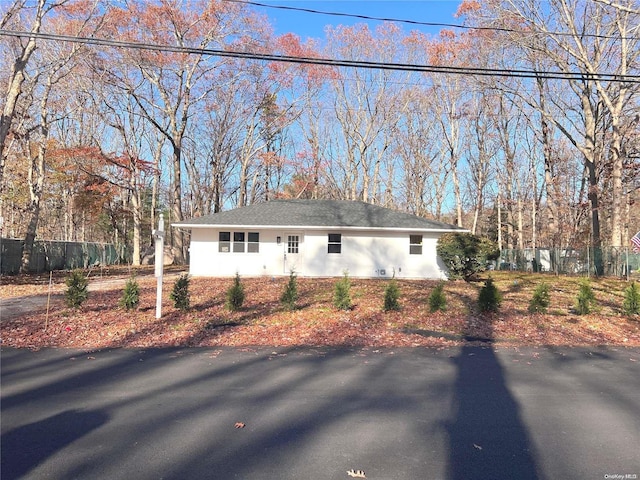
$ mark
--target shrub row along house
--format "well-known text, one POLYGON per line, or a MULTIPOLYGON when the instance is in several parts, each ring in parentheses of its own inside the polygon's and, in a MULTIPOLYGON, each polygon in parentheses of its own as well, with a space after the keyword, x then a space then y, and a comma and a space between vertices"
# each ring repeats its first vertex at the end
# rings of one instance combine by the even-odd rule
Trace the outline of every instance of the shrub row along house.
POLYGON ((238 273, 245 276, 274 276, 287 275, 292 271, 306 277, 326 277, 341 276, 346 270, 351 276, 364 278, 391 277, 430 279, 445 279, 447 270, 435 252, 438 238, 445 233, 468 231, 458 227, 362 202, 338 200, 296 200, 269 201, 176 223, 172 226, 191 231, 190 256, 190 274, 194 276, 230 276, 238 273))

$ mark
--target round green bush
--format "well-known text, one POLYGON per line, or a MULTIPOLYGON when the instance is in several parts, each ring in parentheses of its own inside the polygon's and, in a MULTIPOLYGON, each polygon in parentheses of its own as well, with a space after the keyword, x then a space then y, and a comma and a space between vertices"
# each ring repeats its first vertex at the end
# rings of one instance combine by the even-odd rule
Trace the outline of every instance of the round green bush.
POLYGON ((438 241, 436 249, 438 255, 448 269, 450 279, 463 279, 468 280, 478 273, 485 271, 489 261, 499 259, 499 251, 495 243, 488 239, 477 236, 470 233, 448 233, 441 236, 438 241))

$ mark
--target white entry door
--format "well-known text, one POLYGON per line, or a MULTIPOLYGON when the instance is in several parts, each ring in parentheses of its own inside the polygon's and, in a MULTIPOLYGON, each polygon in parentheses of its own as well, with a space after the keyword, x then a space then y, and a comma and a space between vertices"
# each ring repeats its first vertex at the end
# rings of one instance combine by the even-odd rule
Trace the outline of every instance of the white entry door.
POLYGON ((290 273, 293 269, 296 273, 300 273, 302 254, 302 243, 303 237, 301 233, 292 232, 285 234, 284 251, 284 273, 290 273))

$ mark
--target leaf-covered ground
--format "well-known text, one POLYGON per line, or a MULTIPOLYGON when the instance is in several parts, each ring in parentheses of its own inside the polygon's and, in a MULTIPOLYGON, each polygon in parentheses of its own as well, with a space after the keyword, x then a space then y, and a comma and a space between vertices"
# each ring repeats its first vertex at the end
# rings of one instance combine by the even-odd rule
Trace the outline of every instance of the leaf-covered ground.
MULTIPOLYGON (((135 311, 126 311, 118 306, 126 277, 102 284, 99 290, 93 289, 86 303, 78 310, 65 307, 61 293, 65 288, 60 277, 54 286, 48 314, 44 305, 26 314, 1 320, 0 332, 3 346, 36 348, 57 346, 91 349, 119 347, 202 346, 345 346, 404 347, 457 345, 466 342, 492 342, 498 345, 613 345, 640 346, 640 317, 626 317, 620 312, 627 282, 615 279, 591 280, 598 304, 596 313, 579 316, 573 311, 580 278, 497 272, 492 275, 504 298, 499 314, 479 314, 476 305, 481 282, 446 282, 444 289, 447 301, 447 312, 430 313, 427 298, 438 282, 399 280, 401 311, 383 312, 382 307, 387 280, 352 280, 353 310, 341 311, 331 306, 335 279, 298 278, 299 295, 298 308, 293 311, 284 310, 279 299, 289 278, 243 278, 247 299, 241 311, 231 312, 225 308, 225 294, 233 279, 192 278, 190 288, 191 309, 186 312, 176 310, 169 299, 174 280, 165 280, 163 295, 163 317, 155 319, 155 278, 147 276, 137 278, 141 288, 140 307, 135 311), (527 308, 535 286, 544 280, 551 285, 551 305, 547 314, 529 314, 527 308)), ((0 285, 0 298, 47 294, 47 282, 14 282, 0 285)))

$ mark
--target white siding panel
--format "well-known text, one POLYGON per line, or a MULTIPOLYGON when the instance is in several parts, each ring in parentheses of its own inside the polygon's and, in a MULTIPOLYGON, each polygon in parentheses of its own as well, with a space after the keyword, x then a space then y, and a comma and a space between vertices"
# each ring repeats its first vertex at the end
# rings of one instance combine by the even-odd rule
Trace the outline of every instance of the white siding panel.
POLYGON ((238 273, 243 276, 280 275, 284 273, 283 260, 283 246, 276 244, 276 232, 256 229, 246 230, 238 228, 233 230, 226 229, 222 231, 231 231, 233 241, 233 232, 256 232, 260 233, 259 244, 259 253, 245 253, 231 252, 223 253, 219 252, 219 244, 218 240, 220 230, 214 229, 193 229, 190 247, 190 274, 194 276, 232 276, 238 273))
POLYGON ((371 231, 310 230, 297 232, 262 229, 258 230, 238 229, 234 231, 258 231, 260 235, 260 253, 218 253, 218 229, 192 229, 190 260, 190 273, 194 276, 232 276, 237 272, 242 276, 279 275, 289 275, 285 258, 287 235, 293 233, 300 234, 300 252, 296 271, 300 276, 323 277, 341 276, 346 269, 352 277, 390 277, 394 275, 399 278, 426 278, 433 279, 446 278, 443 267, 437 260, 436 249, 438 234, 414 232, 423 236, 422 255, 409 255, 409 232, 402 233, 371 231), (341 254, 328 253, 328 233, 342 233, 341 254), (279 246, 275 240, 278 236, 282 238, 279 246))
POLYGON ((423 255, 409 255, 409 233, 361 232, 342 232, 342 250, 340 254, 327 254, 328 233, 341 233, 337 231, 307 231, 305 236, 307 245, 306 260, 306 274, 310 276, 341 276, 346 269, 352 277, 390 277, 394 275, 399 278, 429 278, 434 279, 447 278, 437 259, 436 250, 437 234, 423 234, 423 255))

